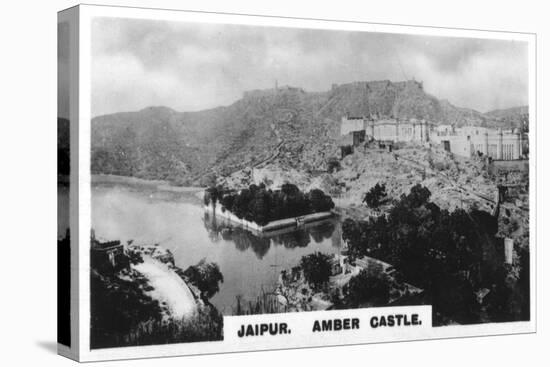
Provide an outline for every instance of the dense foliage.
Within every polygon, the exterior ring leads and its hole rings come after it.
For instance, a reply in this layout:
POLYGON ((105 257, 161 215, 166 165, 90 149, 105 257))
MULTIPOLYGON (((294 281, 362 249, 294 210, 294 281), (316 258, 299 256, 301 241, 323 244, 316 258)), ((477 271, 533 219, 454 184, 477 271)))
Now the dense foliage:
POLYGON ((282 185, 280 190, 274 190, 268 189, 262 182, 260 185, 253 184, 237 193, 228 191, 219 186, 211 187, 205 191, 204 200, 205 205, 221 203, 223 210, 228 210, 234 214, 239 218, 255 222, 260 225, 264 225, 271 221, 305 215, 313 213, 329 211, 334 208, 334 204, 331 198, 319 189, 314 189, 306 193, 301 192, 296 185, 287 183, 282 185))
POLYGON ((444 317, 463 323, 479 322, 484 317, 493 320, 512 320, 524 318, 525 310, 529 304, 528 272, 525 271, 525 260, 521 266, 522 256, 513 268, 508 268, 503 264, 502 241, 495 237, 497 230, 497 220, 488 213, 476 210, 468 212, 460 209, 453 212, 443 210, 429 201, 431 192, 426 188, 416 184, 407 195, 403 195, 389 213, 366 221, 355 221, 348 219, 343 223, 343 238, 348 242, 350 258, 358 258, 366 255, 375 257, 394 265, 405 280, 424 289, 434 307, 435 324, 443 322, 444 317), (505 299, 513 296, 518 299, 514 306, 510 303, 502 304, 507 310, 485 316, 482 311, 494 308, 499 302, 489 303, 493 299, 505 299), (485 303, 478 301, 477 292, 482 289, 489 289, 490 293, 485 303))
POLYGON ((117 267, 110 266, 106 258, 99 256, 91 256, 90 301, 90 315, 91 319, 90 342, 91 348, 99 348, 201 341, 222 339, 223 327, 222 315, 207 301, 220 289, 218 283, 224 279, 215 263, 208 263, 203 260, 196 265, 189 267, 186 271, 176 270, 177 274, 200 289, 204 303, 193 316, 180 319, 163 317, 165 307, 149 295, 148 291, 152 290, 149 280, 130 265, 143 262, 141 253, 130 251, 117 257, 117 267))
POLYGON ((91 329, 90 340, 92 348, 113 347, 118 345, 114 344, 120 337, 129 333, 143 321, 161 321, 161 309, 159 303, 143 292, 141 286, 146 284, 146 280, 142 278, 130 280, 125 280, 115 276, 101 274, 92 267, 90 292, 91 304, 91 329))
POLYGON ((363 268, 359 274, 351 278, 349 282, 345 288, 345 292, 348 303, 355 305, 363 305, 367 303, 374 305, 386 305, 389 300, 390 296, 391 283, 387 276, 383 273, 375 275, 363 268))
POLYGON ((91 318, 90 345, 91 349, 130 346, 221 340, 223 332, 223 318, 214 307, 201 307, 196 314, 191 317, 182 319, 170 318, 166 320, 161 318, 161 308, 157 301, 144 294, 140 288, 140 282, 122 280, 118 278, 111 278, 107 281, 96 273, 92 273, 91 294, 91 318))
POLYGON ((363 200, 369 207, 373 208, 377 208, 387 196, 385 183, 381 185, 377 183, 377 184, 370 189, 366 194, 363 200))
POLYGON ((311 285, 316 288, 317 288, 328 282, 331 272, 331 265, 330 256, 326 254, 319 252, 315 252, 315 253, 308 255, 302 257, 300 261, 300 267, 302 270, 305 280, 311 285))
POLYGON ((190 282, 199 288, 203 297, 209 299, 215 295, 219 290, 219 283, 223 283, 223 276, 217 264, 215 263, 209 263, 202 259, 197 265, 191 266, 185 270, 183 274, 188 278, 190 282))

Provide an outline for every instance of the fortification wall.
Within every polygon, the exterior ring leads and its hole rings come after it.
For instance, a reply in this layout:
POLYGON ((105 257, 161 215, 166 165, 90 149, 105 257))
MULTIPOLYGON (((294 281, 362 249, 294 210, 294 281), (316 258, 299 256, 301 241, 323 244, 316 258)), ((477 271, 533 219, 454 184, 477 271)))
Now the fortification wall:
POLYGON ((322 212, 314 213, 298 217, 288 218, 270 222, 263 226, 258 225, 257 223, 238 218, 236 215, 227 210, 223 211, 220 204, 214 206, 210 205, 204 206, 204 210, 220 218, 223 218, 231 221, 243 228, 258 232, 267 232, 279 229, 293 227, 298 228, 300 225, 317 221, 329 218, 333 216, 333 212, 322 212))

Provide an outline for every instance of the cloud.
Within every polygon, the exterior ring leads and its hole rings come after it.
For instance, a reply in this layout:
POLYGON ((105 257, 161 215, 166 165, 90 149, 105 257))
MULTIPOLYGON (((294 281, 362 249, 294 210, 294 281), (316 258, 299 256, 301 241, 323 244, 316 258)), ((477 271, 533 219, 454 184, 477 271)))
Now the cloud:
POLYGON ((425 90, 440 98, 446 98, 457 105, 476 109, 484 112, 493 109, 523 105, 528 103, 528 82, 527 49, 511 50, 507 47, 491 47, 490 43, 486 49, 471 48, 467 51, 458 50, 454 53, 450 50, 443 50, 442 57, 434 57, 429 53, 416 51, 411 60, 412 71, 417 79, 424 82, 425 90))
POLYGON ((238 99, 244 90, 272 87, 275 81, 313 91, 329 90, 331 84, 362 80, 389 79, 395 81, 413 78, 424 82, 425 90, 439 98, 444 98, 459 106, 474 108, 482 111, 527 104, 527 47, 525 43, 511 41, 434 37, 410 35, 263 27, 106 18, 96 18, 93 23, 92 36, 92 115, 139 109, 152 105, 165 105, 181 111, 197 110, 229 104, 238 99))

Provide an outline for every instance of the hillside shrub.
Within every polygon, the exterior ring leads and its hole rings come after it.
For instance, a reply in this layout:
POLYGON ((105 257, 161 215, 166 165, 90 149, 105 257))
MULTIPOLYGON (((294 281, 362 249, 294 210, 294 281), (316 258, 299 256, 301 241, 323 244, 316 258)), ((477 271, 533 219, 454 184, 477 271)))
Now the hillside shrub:
POLYGON ((359 274, 351 278, 345 289, 345 293, 348 301, 355 305, 360 305, 366 303, 385 305, 389 300, 390 295, 391 283, 387 276, 382 273, 377 276, 373 274, 365 269, 362 269, 359 274))
POLYGON ((302 257, 300 261, 300 267, 302 270, 305 279, 309 284, 315 288, 318 288, 328 282, 331 272, 331 265, 330 256, 326 254, 319 252, 315 252, 315 253, 308 255, 302 257))
POLYGON ((380 206, 380 205, 387 196, 385 183, 381 185, 378 183, 370 189, 365 195, 363 200, 368 206, 372 208, 376 208, 380 206))

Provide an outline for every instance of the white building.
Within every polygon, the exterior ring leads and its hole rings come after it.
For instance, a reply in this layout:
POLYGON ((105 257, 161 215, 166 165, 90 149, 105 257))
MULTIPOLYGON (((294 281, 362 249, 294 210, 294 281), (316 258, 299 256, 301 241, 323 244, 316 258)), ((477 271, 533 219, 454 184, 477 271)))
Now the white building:
MULTIPOLYGON (((366 138, 380 141, 403 142, 430 142, 443 145, 445 150, 464 157, 470 157, 476 154, 482 154, 497 160, 517 160, 522 158, 523 137, 519 129, 509 130, 496 129, 476 126, 467 126, 456 128, 451 125, 438 125, 430 124, 424 120, 411 119, 407 120, 391 119, 369 119, 362 117, 342 117, 341 126, 341 136, 356 135, 364 130, 366 138)), ((353 139, 354 146, 358 139, 353 139)), ((342 139, 343 142, 351 139, 342 139)))
POLYGON ((424 120, 411 119, 407 120, 391 119, 367 119, 363 117, 342 117, 341 126, 341 134, 342 136, 361 131, 365 131, 367 138, 381 141, 404 142, 425 142, 429 141, 429 130, 428 123, 424 120))
POLYGON ((364 131, 366 127, 365 124, 365 119, 362 117, 343 117, 342 119, 340 136, 344 136, 354 132, 360 131, 364 131))
POLYGON ((523 154, 522 149, 522 134, 518 129, 510 130, 495 129, 475 126, 466 126, 450 130, 443 129, 432 135, 432 142, 443 144, 445 149, 457 155, 465 157, 470 157, 476 154, 482 154, 490 157, 496 160, 516 160, 521 159, 523 154))

